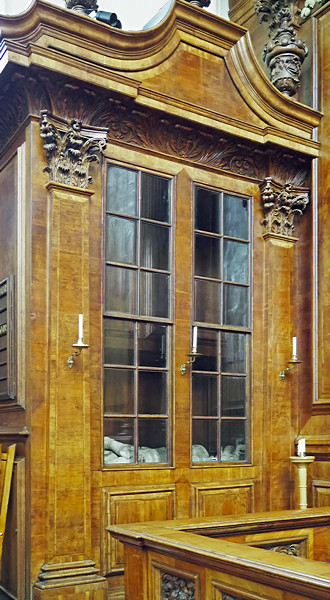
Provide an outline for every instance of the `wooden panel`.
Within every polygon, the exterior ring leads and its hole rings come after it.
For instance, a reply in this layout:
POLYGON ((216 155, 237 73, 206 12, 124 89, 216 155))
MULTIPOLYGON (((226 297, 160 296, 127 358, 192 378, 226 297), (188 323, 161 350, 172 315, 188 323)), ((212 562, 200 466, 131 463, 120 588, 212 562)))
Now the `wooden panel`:
POLYGON ((7 516, 6 530, 4 540, 1 576, 1 586, 10 596, 16 600, 25 600, 25 528, 25 459, 19 457, 14 461, 14 466, 10 498, 7 516))
POLYGON ((164 600, 174 598, 184 598, 197 600, 201 600, 200 577, 198 573, 177 567, 172 567, 172 565, 152 560, 151 559, 152 571, 152 576, 151 591, 153 600, 164 600))
POLYGON ((330 481, 319 480, 315 480, 312 482, 313 498, 313 507, 325 507, 330 506, 330 481))
POLYGON ((253 511, 253 481, 247 481, 235 482, 231 482, 198 484, 192 484, 192 518, 222 515, 243 514, 253 511))
MULTIPOLYGON (((328 367, 330 356, 330 332, 329 328, 330 310, 330 282, 329 278, 330 240, 328 233, 330 220, 328 201, 328 192, 330 183, 329 156, 328 152, 323 152, 320 159, 319 172, 319 196, 318 201, 319 205, 318 258, 318 314, 319 318, 318 329, 319 336, 318 343, 318 399, 324 401, 330 401, 330 372, 328 367)), ((320 81, 321 104, 320 108, 324 115, 320 125, 319 136, 321 143, 327 144, 330 133, 330 118, 329 114, 330 102, 330 75, 328 66, 330 58, 329 38, 330 34, 330 11, 324 11, 318 20, 319 47, 320 51, 319 63, 320 81)))
POLYGON ((103 522, 102 527, 103 533, 102 538, 101 561, 101 573, 105 574, 123 569, 123 549, 122 544, 110 536, 106 529, 108 526, 121 523, 130 523, 148 521, 166 520, 175 518, 175 486, 151 486, 131 488, 127 486, 119 488, 102 488, 102 516, 103 522))

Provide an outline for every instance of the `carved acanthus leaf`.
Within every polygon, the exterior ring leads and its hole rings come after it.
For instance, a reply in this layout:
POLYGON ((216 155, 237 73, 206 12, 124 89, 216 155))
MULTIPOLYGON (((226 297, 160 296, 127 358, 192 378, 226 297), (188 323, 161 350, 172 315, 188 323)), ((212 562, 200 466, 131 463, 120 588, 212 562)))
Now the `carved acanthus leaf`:
POLYGON ((264 218, 261 222, 265 228, 264 233, 269 233, 291 237, 293 236, 294 227, 293 222, 294 217, 303 213, 309 201, 308 192, 294 189, 291 183, 286 183, 281 187, 268 176, 260 185, 264 214, 264 218))
POLYGON ((194 581, 190 581, 184 578, 174 575, 165 572, 162 576, 162 600, 195 600, 195 585, 194 581))
POLYGON ((50 123, 47 116, 47 111, 41 111, 42 115, 40 126, 40 135, 44 142, 44 147, 48 163, 44 170, 48 172, 50 181, 56 182, 78 187, 83 189, 87 188, 92 179, 89 175, 89 167, 91 162, 99 162, 98 154, 106 147, 106 141, 102 138, 97 139, 93 138, 85 139, 81 133, 82 125, 81 121, 77 119, 73 119, 70 124, 65 133, 61 134, 54 124, 50 123))

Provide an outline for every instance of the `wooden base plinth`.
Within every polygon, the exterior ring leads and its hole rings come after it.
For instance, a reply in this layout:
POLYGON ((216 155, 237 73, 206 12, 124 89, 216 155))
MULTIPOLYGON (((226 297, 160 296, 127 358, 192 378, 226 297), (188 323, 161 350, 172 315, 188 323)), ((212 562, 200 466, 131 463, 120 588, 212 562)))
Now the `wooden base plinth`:
POLYGON ((37 581, 33 588, 33 600, 71 600, 71 598, 77 600, 107 600, 108 590, 108 585, 106 579, 98 574, 94 561, 89 560, 76 562, 56 564, 47 564, 43 565, 41 572, 37 581))

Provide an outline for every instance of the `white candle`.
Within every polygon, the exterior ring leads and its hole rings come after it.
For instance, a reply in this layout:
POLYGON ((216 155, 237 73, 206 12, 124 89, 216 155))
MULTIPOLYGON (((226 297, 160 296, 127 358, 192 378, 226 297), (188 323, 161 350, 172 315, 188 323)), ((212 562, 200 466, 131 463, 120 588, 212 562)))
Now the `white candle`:
POLYGON ((297 356, 297 339, 298 338, 294 337, 292 339, 292 352, 293 356, 297 356))
POLYGON ((192 352, 195 353, 197 352, 197 326, 194 326, 193 329, 193 339, 192 348, 192 352))
POLYGON ((79 314, 78 323, 78 339, 82 341, 83 339, 83 314, 79 314))
POLYGON ((298 450, 297 452, 298 456, 304 456, 306 451, 306 440, 303 438, 298 440, 298 450))

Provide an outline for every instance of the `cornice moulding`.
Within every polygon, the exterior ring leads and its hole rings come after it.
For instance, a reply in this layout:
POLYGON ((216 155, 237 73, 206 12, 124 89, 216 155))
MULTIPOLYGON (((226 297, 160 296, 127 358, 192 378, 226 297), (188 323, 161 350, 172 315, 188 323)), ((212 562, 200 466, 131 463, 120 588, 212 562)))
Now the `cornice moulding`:
MULTIPOLYGON (((214 46, 214 52, 223 54, 223 50, 227 50, 236 43, 246 30, 236 24, 216 16, 204 10, 188 4, 183 0, 176 0, 169 15, 158 25, 150 30, 134 31, 118 30, 89 17, 45 2, 41 0, 35 0, 28 10, 19 15, 0 15, 1 34, 3 38, 21 40, 22 46, 38 41, 49 31, 54 42, 56 38, 61 39, 67 35, 72 43, 80 47, 89 46, 97 50, 96 54, 111 57, 115 64, 111 63, 112 68, 116 68, 116 63, 120 69, 120 61, 125 61, 126 65, 128 60, 132 63, 131 69, 146 68, 138 63, 152 57, 153 64, 157 59, 157 53, 167 48, 171 40, 176 37, 176 45, 184 34, 190 34, 199 39, 202 46, 204 41, 214 46)), ((169 51, 174 51, 170 46, 169 51)))
POLYGON ((236 84, 243 83, 240 87, 240 91, 247 104, 260 116, 270 124, 279 129, 279 122, 286 133, 291 133, 307 139, 311 139, 313 129, 318 126, 323 115, 318 111, 285 96, 271 84, 258 62, 253 49, 249 33, 240 39, 225 59, 228 69, 236 84))
POLYGON ((161 111, 255 143, 264 145, 275 144, 281 147, 289 147, 297 152, 314 157, 318 155, 319 144, 312 139, 313 128, 319 124, 321 114, 284 96, 271 84, 259 65, 245 29, 209 13, 182 0, 176 0, 168 17, 154 29, 140 32, 123 32, 71 11, 48 4, 42 0, 36 0, 30 9, 23 14, 15 17, 0 17, 0 25, 4 38, 3 47, 4 53, 2 62, 6 65, 1 76, 4 90, 8 73, 20 66, 66 75, 78 86, 92 85, 110 95, 114 93, 135 99, 136 104, 161 111), (207 104, 201 106, 198 100, 189 103, 189 96, 178 97, 175 91, 167 96, 165 88, 153 89, 153 79, 159 70, 168 70, 180 60, 180 52, 191 52, 199 55, 211 65, 215 76, 217 68, 226 64, 228 82, 237 95, 237 101, 245 104, 247 117, 239 121, 239 115, 235 117, 230 108, 222 115, 222 102, 214 103, 211 110, 207 104))

